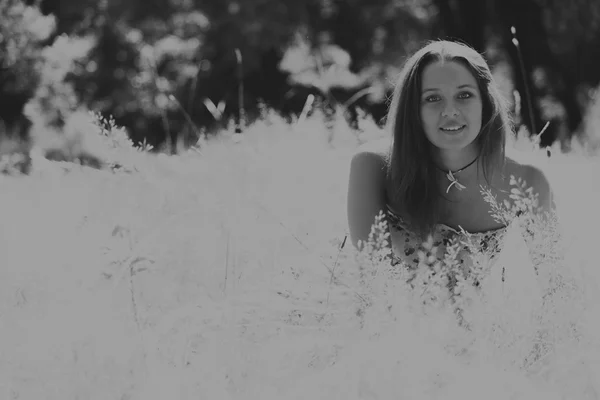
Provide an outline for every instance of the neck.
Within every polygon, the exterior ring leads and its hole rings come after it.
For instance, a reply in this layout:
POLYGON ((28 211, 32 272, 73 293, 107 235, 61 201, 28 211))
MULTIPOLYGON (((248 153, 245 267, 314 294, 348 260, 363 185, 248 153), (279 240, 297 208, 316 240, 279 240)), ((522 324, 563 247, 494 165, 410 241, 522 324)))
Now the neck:
POLYGON ((461 191, 469 188, 476 187, 479 180, 479 175, 481 160, 476 152, 472 151, 464 151, 460 153, 450 153, 438 154, 438 157, 434 159, 436 163, 436 167, 440 173, 440 179, 442 186, 445 186, 444 191, 452 196, 456 196, 461 191), (451 195, 450 190, 455 185, 457 186, 451 195))
MULTIPOLYGON (((466 150, 459 152, 439 152, 436 154, 434 154, 434 161, 438 168, 446 172, 449 171, 456 171, 461 169, 465 167, 475 160, 478 156, 478 151, 464 149, 466 150)), ((475 166, 475 164, 479 164, 480 160, 476 160, 468 169, 475 166)))

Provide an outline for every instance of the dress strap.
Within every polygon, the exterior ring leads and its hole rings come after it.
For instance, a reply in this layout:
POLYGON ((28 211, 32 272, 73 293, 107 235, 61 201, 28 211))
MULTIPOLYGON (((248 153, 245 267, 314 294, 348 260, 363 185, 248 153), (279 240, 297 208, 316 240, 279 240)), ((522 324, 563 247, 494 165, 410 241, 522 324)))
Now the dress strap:
POLYGON ((392 225, 397 228, 402 228, 402 229, 407 231, 409 230, 407 225, 403 218, 392 208, 391 208, 389 204, 386 204, 387 211, 387 215, 392 225))

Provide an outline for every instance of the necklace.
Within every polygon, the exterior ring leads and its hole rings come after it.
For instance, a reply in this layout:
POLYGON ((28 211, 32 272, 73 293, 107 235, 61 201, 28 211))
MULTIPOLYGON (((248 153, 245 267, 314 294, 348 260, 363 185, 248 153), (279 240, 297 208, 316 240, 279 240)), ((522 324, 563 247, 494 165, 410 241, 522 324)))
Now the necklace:
POLYGON ((462 185, 454 175, 455 174, 459 173, 467 168, 473 164, 474 164, 478 157, 475 158, 475 159, 465 166, 455 171, 448 170, 448 171, 443 170, 436 165, 436 166, 440 171, 445 173, 448 180, 451 182, 447 189, 446 193, 448 193, 450 189, 452 186, 456 186, 458 190, 461 190, 466 189, 466 186, 462 185))

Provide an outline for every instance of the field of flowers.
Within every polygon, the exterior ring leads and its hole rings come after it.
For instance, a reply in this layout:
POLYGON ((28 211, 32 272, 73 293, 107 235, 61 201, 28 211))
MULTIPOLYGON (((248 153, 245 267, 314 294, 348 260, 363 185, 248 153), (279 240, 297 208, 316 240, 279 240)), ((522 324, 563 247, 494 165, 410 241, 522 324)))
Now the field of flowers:
POLYGON ((528 273, 527 254, 516 232, 502 258, 513 281, 509 296, 496 286, 482 306, 476 299, 468 304, 473 329, 465 332, 446 308, 425 311, 401 285, 391 283, 382 266, 360 264, 346 236, 346 190, 349 161, 358 144, 385 136, 366 119, 355 134, 340 120, 329 132, 316 115, 291 125, 270 114, 239 136, 226 132, 179 156, 152 155, 141 151, 125 154, 130 167, 113 172, 35 158, 30 176, 1 176, 0 221, 0 399, 335 399, 596 399, 600 397, 600 290, 600 273, 596 259, 600 190, 598 160, 578 153, 567 154, 526 151, 527 143, 513 145, 545 167, 555 191, 562 236, 561 243, 547 243, 549 253, 560 248, 562 262, 550 263, 539 279, 528 273))

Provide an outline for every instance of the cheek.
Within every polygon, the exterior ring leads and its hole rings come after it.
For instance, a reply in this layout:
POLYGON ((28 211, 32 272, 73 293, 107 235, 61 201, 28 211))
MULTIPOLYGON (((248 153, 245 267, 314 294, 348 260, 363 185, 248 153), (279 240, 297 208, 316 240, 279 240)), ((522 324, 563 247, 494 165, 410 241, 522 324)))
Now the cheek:
POLYGON ((435 107, 421 107, 421 120, 424 127, 427 128, 431 126, 437 126, 438 121, 437 120, 437 116, 440 114, 433 108, 435 107))
POLYGON ((477 121, 481 121, 482 119, 483 110, 483 106, 481 102, 475 102, 468 107, 470 117, 477 121))
POLYGON ((421 124, 425 135, 430 142, 435 141, 438 133, 438 120, 435 113, 430 109, 421 109, 421 124))

